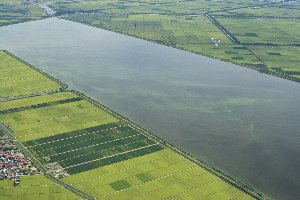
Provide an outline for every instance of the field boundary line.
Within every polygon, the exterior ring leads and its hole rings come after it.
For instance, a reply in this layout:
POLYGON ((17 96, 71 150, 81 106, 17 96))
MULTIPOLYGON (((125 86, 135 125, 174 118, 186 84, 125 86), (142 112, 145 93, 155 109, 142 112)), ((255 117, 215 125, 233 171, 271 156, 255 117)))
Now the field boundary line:
POLYGON ((66 169, 79 166, 85 164, 101 160, 108 158, 109 158, 120 155, 124 154, 138 150, 147 148, 152 146, 159 145, 156 143, 154 144, 153 144, 141 147, 134 149, 119 153, 104 157, 97 159, 92 160, 85 162, 74 165, 69 166, 62 169, 66 169))
MULTIPOLYGON (((87 132, 83 133, 79 135, 66 137, 66 138, 54 140, 52 141, 40 143, 34 144, 36 145, 27 146, 27 148, 37 147, 38 146, 42 146, 48 144, 57 142, 62 141, 68 140, 73 138, 76 137, 80 137, 93 134, 95 132, 87 132)), ((125 127, 123 126, 116 126, 112 128, 106 129, 99 131, 100 132, 101 132, 114 129, 121 127, 125 127)), ((101 136, 103 137, 98 137, 101 138, 106 136, 101 136)), ((84 129, 83 129, 81 130, 86 130, 84 129)))
POLYGON ((129 189, 137 187, 141 185, 146 184, 150 182, 156 181, 162 179, 166 178, 167 177, 182 173, 183 172, 188 171, 198 166, 190 166, 185 168, 169 173, 168 173, 162 176, 156 178, 150 181, 141 183, 134 185, 133 186, 122 190, 116 191, 103 195, 103 197, 109 196, 117 193, 122 192, 129 189))
MULTIPOLYGON (((80 156, 76 156, 69 158, 57 161, 58 162, 63 162, 67 160, 74 159, 82 157, 93 154, 97 153, 101 153, 109 150, 113 150, 113 149, 121 147, 126 146, 126 144, 121 144, 123 145, 120 145, 112 147, 105 149, 100 150, 100 151, 88 153, 79 155, 80 156)), ((135 143, 143 141, 144 140, 139 140, 135 142, 126 143, 129 144, 135 144, 135 143)), ((50 157, 52 156, 47 156, 50 157)), ((99 159, 101 159, 100 157, 99 159)))
POLYGON ((171 158, 175 156, 176 155, 178 154, 174 153, 171 155, 165 156, 161 158, 158 158, 144 162, 143 162, 140 164, 136 164, 129 167, 123 168, 119 170, 114 171, 109 173, 96 176, 95 176, 91 178, 86 179, 79 181, 75 182, 75 184, 79 184, 85 182, 89 182, 89 181, 97 179, 103 177, 118 173, 124 171, 129 170, 127 169, 132 169, 140 166, 154 162, 158 160, 166 160, 167 158, 171 158))
MULTIPOLYGON (((72 149, 67 151, 61 152, 54 154, 49 155, 49 157, 60 155, 76 151, 88 148, 97 146, 110 143, 117 141, 119 141, 125 139, 126 139, 140 135, 143 135, 139 133, 140 134, 130 135, 132 136, 127 136, 123 138, 119 138, 114 140, 106 141, 108 142, 99 143, 87 146, 81 147, 76 149, 72 149)), ((45 149, 47 150, 51 150, 51 148, 49 149, 45 149)), ((63 147, 64 145, 63 146, 59 146, 59 147, 63 147)))
POLYGON ((36 104, 34 104, 22 107, 18 107, 4 110, 0 110, 0 114, 4 114, 20 112, 29 110, 41 108, 53 106, 60 104, 64 104, 68 103, 77 101, 81 101, 83 99, 79 98, 69 98, 61 100, 47 102, 36 104), (65 101, 67 102, 62 102, 65 101), (34 107, 35 106, 37 107, 34 107), (39 106, 41 107, 38 107, 39 106))

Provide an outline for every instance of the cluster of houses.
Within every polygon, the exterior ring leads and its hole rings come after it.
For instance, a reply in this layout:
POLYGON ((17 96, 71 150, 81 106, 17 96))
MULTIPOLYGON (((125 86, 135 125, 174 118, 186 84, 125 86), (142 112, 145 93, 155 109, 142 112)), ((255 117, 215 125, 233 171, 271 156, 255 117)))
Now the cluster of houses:
POLYGON ((14 180, 14 185, 16 186, 20 183, 20 179, 19 176, 26 175, 32 175, 40 172, 34 167, 34 166, 31 161, 22 154, 15 144, 13 144, 11 140, 5 135, 0 132, 0 181, 5 179, 14 180))

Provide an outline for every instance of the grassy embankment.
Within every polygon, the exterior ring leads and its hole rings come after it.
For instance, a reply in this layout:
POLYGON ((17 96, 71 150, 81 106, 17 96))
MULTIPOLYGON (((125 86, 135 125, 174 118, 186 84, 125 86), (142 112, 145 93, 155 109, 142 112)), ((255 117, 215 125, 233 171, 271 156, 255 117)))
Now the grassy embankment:
MULTIPOLYGON (((143 194, 147 194, 149 199, 173 198, 216 199, 232 198, 237 199, 253 199, 252 195, 257 196, 242 185, 229 179, 205 165, 185 152, 150 133, 102 105, 87 97, 77 92, 55 90, 52 93, 1 102, 0 106, 1 110, 0 121, 10 124, 10 131, 35 157, 42 166, 56 162, 70 175, 60 180, 62 184, 69 184, 81 191, 86 192, 95 197, 109 199, 145 198, 143 194)), ((14 62, 7 62, 6 67, 12 71, 29 68, 24 63, 14 60, 14 62)), ((30 74, 24 73, 24 82, 15 82, 14 87, 33 84, 29 78, 30 74)), ((47 89, 47 85, 57 84, 58 89, 61 85, 50 79, 39 83, 42 90, 47 89)), ((23 90, 7 90, 6 96, 14 96, 23 95, 23 90)), ((0 76, 7 81, 15 80, 14 74, 8 77, 0 76)), ((35 93, 37 88, 28 86, 28 93, 35 93)), ((4 54, 4 61, 13 59, 8 54, 4 54)), ((30 183, 30 179, 26 184, 32 184, 28 188, 36 189, 35 183, 30 183)), ((6 190, 1 190, 0 196, 6 196, 6 190)), ((45 198, 52 198, 49 193, 43 193, 45 198)), ((34 195, 41 195, 38 189, 34 195)), ((0 85, 0 89, 5 88, 5 85, 0 85)), ((39 75, 38 80, 45 75, 39 75)), ((16 199, 19 193, 15 191, 16 199)), ((16 191, 22 190, 16 187, 16 191)))

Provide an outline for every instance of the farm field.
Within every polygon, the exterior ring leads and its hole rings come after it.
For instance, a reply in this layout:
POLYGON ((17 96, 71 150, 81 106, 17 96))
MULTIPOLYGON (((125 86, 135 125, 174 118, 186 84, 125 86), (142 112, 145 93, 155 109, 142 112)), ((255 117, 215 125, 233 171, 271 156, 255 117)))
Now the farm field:
POLYGON ((257 17, 264 18, 273 18, 289 19, 293 20, 297 18, 299 18, 299 14, 300 4, 298 1, 295 1, 291 3, 283 3, 269 4, 258 6, 244 7, 229 9, 219 9, 222 11, 213 11, 215 17, 216 16, 231 17, 235 18, 239 16, 241 18, 259 18, 257 17))
POLYGON ((285 45, 300 44, 300 34, 298 30, 300 29, 299 20, 278 19, 278 18, 273 19, 267 18, 236 18, 230 17, 226 18, 222 17, 215 17, 216 20, 239 40, 243 44, 247 44, 249 45, 257 43, 264 44, 285 45))
POLYGON ((175 199, 239 199, 241 200, 252 199, 251 197, 240 191, 203 169, 181 157, 170 150, 165 149, 160 151, 143 156, 118 163, 113 164, 100 168, 77 174, 64 178, 65 181, 92 194, 99 199, 175 199))
POLYGON ((253 46, 248 47, 256 54, 260 55, 260 58, 272 69, 276 71, 283 72, 290 75, 291 76, 298 76, 299 78, 300 72, 300 65, 299 67, 300 59, 299 55, 300 53, 300 47, 284 46, 266 46, 257 45, 253 46))
POLYGON ((106 0, 102 1, 98 0, 90 2, 86 1, 74 2, 64 2, 60 0, 57 0, 55 5, 53 6, 59 14, 71 12, 82 11, 94 11, 99 10, 103 11, 108 10, 112 12, 129 13, 138 13, 149 12, 156 13, 177 14, 200 14, 204 12, 210 11, 214 11, 222 9, 230 9, 258 5, 261 3, 256 0, 244 1, 233 3, 229 0, 219 1, 214 1, 198 0, 192 1, 184 0, 179 2, 167 1, 169 2, 161 1, 122 1, 116 0, 110 1, 106 0))
POLYGON ((213 12, 212 14, 215 19, 242 44, 261 60, 270 70, 274 70, 279 73, 298 79, 300 70, 299 61, 300 41, 299 28, 300 30, 299 21, 299 15, 300 5, 298 1, 292 4, 277 4, 259 7, 245 8, 231 10, 227 11, 213 12))
POLYGON ((117 121, 114 117, 95 107, 91 104, 83 100, 79 101, 71 102, 67 103, 59 104, 52 106, 44 107, 33 109, 12 113, 3 114, 0 116, 0 120, 9 124, 15 136, 21 141, 26 141, 54 135, 79 129, 84 128, 91 127, 97 125, 105 124, 117 121))
POLYGON ((24 176, 20 177, 20 185, 17 187, 13 187, 13 180, 0 180, 0 194, 1 200, 12 200, 10 199, 19 200, 38 200, 43 199, 47 200, 60 199, 71 200, 80 199, 76 195, 66 190, 62 187, 53 183, 46 178, 42 175, 34 175, 30 176, 24 176))
POLYGON ((0 105, 0 111, 7 110, 11 110, 24 107, 29 106, 51 102, 63 100, 68 99, 77 98, 77 97, 74 93, 70 92, 57 92, 59 93, 54 93, 47 95, 35 96, 35 97, 19 99, 18 100, 2 102, 0 105))
POLYGON ((62 87, 62 86, 36 71, 3 51, 0 51, 0 98, 9 97, 19 96, 24 95, 37 93, 52 90, 57 90, 62 87))
POLYGON ((159 144, 143 135, 137 131, 123 124, 117 123, 113 123, 72 132, 53 136, 51 137, 46 137, 36 140, 32 140, 25 143, 30 150, 45 164, 52 163, 58 163, 68 174, 74 174, 100 167, 113 163, 154 152, 163 149, 159 144))
POLYGON ((0 10, 0 27, 3 26, 12 24, 21 23, 32 20, 42 19, 44 16, 44 10, 35 5, 29 5, 21 4, 22 0, 1 0, 0 5, 1 3, 0 10))

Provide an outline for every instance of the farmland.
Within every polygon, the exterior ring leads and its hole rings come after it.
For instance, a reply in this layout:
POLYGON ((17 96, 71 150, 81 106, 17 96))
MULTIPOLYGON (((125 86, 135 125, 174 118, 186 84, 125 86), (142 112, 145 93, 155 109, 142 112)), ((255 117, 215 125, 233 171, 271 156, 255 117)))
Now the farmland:
POLYGON ((299 28, 299 14, 300 4, 295 2, 294 4, 273 4, 259 7, 235 9, 227 11, 212 12, 213 18, 228 32, 235 38, 238 43, 244 46, 256 55, 258 59, 262 61, 268 70, 294 78, 298 79, 300 71, 299 62, 300 41, 299 28))
POLYGON ((13 199, 18 200, 29 200, 50 199, 48 200, 57 199, 63 199, 70 200, 79 199, 76 195, 66 190, 60 186, 53 183, 46 178, 42 175, 34 175, 32 176, 22 176, 20 179, 20 185, 17 187, 13 187, 13 182, 10 180, 0 180, 0 194, 1 200, 9 200, 13 199))
POLYGON ((203 169, 192 163, 187 161, 183 158, 169 150, 161 150, 161 151, 144 156, 117 163, 74 175, 64 178, 65 181, 89 192, 100 199, 166 199, 170 198, 183 199, 229 199, 234 198, 243 200, 252 199, 203 169))
POLYGON ((63 18, 97 27, 148 40, 158 43, 230 62, 295 81, 299 81, 299 72, 300 68, 297 62, 291 63, 289 56, 296 57, 299 50, 299 15, 300 3, 295 1, 287 3, 266 1, 242 1, 233 3, 230 1, 205 1, 201 0, 191 1, 170 2, 156 1, 102 1, 58 2, 52 5, 59 15, 64 15, 63 18), (265 50, 271 47, 275 48, 278 46, 283 47, 278 49, 278 55, 280 54, 280 50, 289 52, 287 59, 283 59, 275 54, 264 55, 265 50), (275 67, 269 60, 277 60, 281 59, 280 63, 275 67), (217 38, 217 43, 211 40, 217 38), (257 45, 260 45, 257 50, 257 45))
MULTIPOLYGON (((3 114, 0 117, 1 121, 4 121, 10 125, 13 132, 16 137, 21 141, 25 141, 58 134, 75 130, 82 128, 85 128, 108 123, 115 122, 116 120, 115 118, 107 114, 103 111, 93 106, 89 103, 82 100, 78 101, 77 98, 75 102, 63 103, 49 106, 9 113, 3 114)), ((32 100, 33 104, 31 105, 36 105, 32 100)))
POLYGON ((1 75, 0 84, 0 98, 11 97, 37 93, 39 92, 43 92, 51 90, 57 90, 63 86, 57 83, 42 75, 38 72, 19 60, 9 55, 5 51, 0 51, 0 77, 1 75))
MULTIPOLYGON (((196 199, 253 199, 250 195, 243 192, 247 188, 238 183, 227 184, 223 176, 203 166, 186 154, 171 146, 164 141, 148 135, 124 119, 116 117, 114 112, 105 109, 92 101, 67 90, 64 85, 48 76, 39 74, 37 69, 1 51, 0 68, 0 99, 0 122, 7 123, 9 130, 37 159, 47 169, 49 174, 54 172, 49 170, 54 163, 68 174, 59 180, 71 184, 98 198, 116 199, 133 198, 137 199, 146 198, 141 194, 146 194, 149 199, 169 198, 196 199)), ((230 62, 270 74, 296 81, 300 81, 299 52, 299 2, 281 3, 270 3, 270 1, 245 1, 233 2, 228 0, 218 1, 197 0, 173 2, 157 1, 99 1, 64 1, 56 0, 52 6, 62 18, 128 35, 230 62)), ((250 147, 257 141, 261 142, 260 137, 264 131, 272 133, 272 129, 265 128, 273 118, 279 118, 279 113, 266 112, 266 121, 261 120, 264 125, 258 126, 254 121, 235 118, 240 121, 233 128, 242 122, 254 140, 244 146, 259 151, 254 160, 247 163, 250 171, 258 167, 263 174, 253 173, 252 179, 258 182, 272 177, 273 181, 260 187, 265 191, 277 184, 272 192, 278 190, 281 196, 288 194, 292 200, 296 195, 298 181, 292 170, 280 178, 274 176, 280 174, 276 168, 295 165, 279 160, 280 153, 293 156, 286 148, 293 145, 285 144, 284 151, 276 143, 276 163, 268 151, 271 142, 250 147), (265 169, 272 173, 266 176, 265 169), (281 186, 283 181, 288 189, 281 186)), ((41 9, 32 5, 19 5, 17 1, 1 1, 1 26, 44 18, 41 9)), ((220 120, 217 127, 218 138, 200 138, 205 141, 219 139, 229 133, 226 122, 220 120)), ((234 109, 223 108, 215 112, 226 110, 222 115, 230 116, 234 109)), ((215 148, 207 142, 210 151, 215 151, 219 156, 221 147, 215 148)), ((289 127, 295 127, 286 118, 280 122, 289 127)), ((289 112, 286 116, 297 119, 298 113, 289 112)), ((239 171, 238 166, 242 169, 246 162, 242 162, 234 167, 239 171)), ((286 126, 277 123, 278 131, 287 132, 280 129, 286 126)), ((222 157, 222 159, 235 164, 230 158, 222 157)), ((251 93, 248 89, 238 93, 251 93)), ((207 120, 211 126, 215 125, 213 121, 207 120)), ((273 136, 274 141, 284 141, 273 136)), ((244 98, 256 101, 255 97, 244 98)), ((43 197, 47 198, 50 194, 45 193, 43 197)), ((193 127, 197 122, 193 117, 193 127)), ((239 152, 244 157, 241 146, 239 152)), ((247 174, 244 169, 239 174, 247 174)), ((195 132, 204 130, 195 128, 195 132)), ((282 106, 289 104, 282 101, 282 106)), ((49 198, 66 198, 49 196, 49 198)), ((298 144, 295 139, 293 144, 298 144)), ((32 179, 28 183, 36 181, 32 179)), ((209 130, 206 135, 211 134, 209 130)), ((237 107, 236 102, 232 103, 237 107)))
POLYGON ((234 18, 231 16, 227 18, 218 16, 214 18, 221 24, 241 42, 241 43, 250 45, 258 43, 261 44, 285 45, 300 44, 300 35, 298 32, 300 26, 297 20, 276 19, 252 18, 241 18, 243 19, 238 18, 234 18))
POLYGON ((70 92, 66 92, 62 93, 54 93, 47 95, 43 95, 37 96, 30 98, 24 98, 13 101, 7 101, 0 104, 0 111, 6 110, 15 109, 19 108, 33 105, 33 102, 36 106, 38 104, 42 104, 46 102, 52 102, 61 100, 74 98, 77 97, 74 93, 70 92))
POLYGON ((300 52, 300 48, 299 47, 287 46, 270 46, 257 45, 249 47, 254 53, 259 54, 260 58, 272 69, 276 71, 278 71, 293 77, 298 78, 300 77, 300 70, 299 66, 300 60, 299 56, 300 52))
POLYGON ((108 125, 99 126, 77 131, 39 139, 37 140, 32 140, 25 143, 30 150, 36 154, 36 157, 40 158, 45 163, 51 163, 56 162, 70 174, 74 174, 92 169, 116 162, 147 154, 162 149, 155 141, 149 139, 143 135, 129 127, 121 124, 106 124, 108 125))
POLYGON ((0 26, 10 25, 11 24, 22 23, 28 21, 34 20, 41 19, 44 17, 44 11, 40 8, 35 5, 31 4, 22 4, 20 0, 1 0, 0 13, 0 26))
MULTIPOLYGON (((10 99, 0 102, 1 113, 0 120, 3 125, 12 138, 21 143, 18 145, 29 155, 33 157, 33 162, 53 180, 72 191, 83 193, 100 199, 127 199, 131 198, 140 199, 146 194, 149 199, 175 198, 230 199, 253 199, 252 195, 259 196, 215 171, 196 162, 189 161, 195 159, 176 147, 148 132, 100 104, 78 92, 64 89, 41 94, 41 90, 50 90, 46 80, 40 84, 42 88, 37 95, 27 96, 17 99, 10 99)), ((7 199, 16 198, 35 199, 39 198, 48 199, 72 199, 77 197, 40 175, 34 176, 21 177, 21 186, 14 187, 7 186, 13 182, 1 182, 0 195, 7 199)), ((37 72, 37 79, 45 76, 37 72)), ((21 72, 27 65, 20 65, 21 72)))

